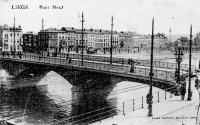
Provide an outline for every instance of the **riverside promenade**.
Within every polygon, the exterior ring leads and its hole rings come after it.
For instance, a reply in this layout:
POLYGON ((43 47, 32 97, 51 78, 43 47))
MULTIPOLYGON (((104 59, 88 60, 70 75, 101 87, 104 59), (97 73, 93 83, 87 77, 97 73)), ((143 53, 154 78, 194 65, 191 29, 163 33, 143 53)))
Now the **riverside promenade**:
MULTIPOLYGON (((91 124, 92 125, 197 125, 196 122, 197 111, 199 102, 199 95, 197 90, 194 86, 194 82, 195 78, 192 78, 191 85, 191 89, 193 93, 192 100, 193 101, 187 101, 187 97, 188 93, 186 93, 185 100, 181 100, 181 96, 173 96, 173 97, 158 103, 154 103, 153 106, 153 117, 149 117, 147 116, 148 112, 148 110, 147 106, 141 109, 127 113, 125 116, 122 114, 117 115, 112 118, 108 118, 98 122, 91 124)), ((187 83, 186 91, 188 91, 188 80, 187 83)), ((199 79, 200 78, 200 74, 198 74, 199 79)))

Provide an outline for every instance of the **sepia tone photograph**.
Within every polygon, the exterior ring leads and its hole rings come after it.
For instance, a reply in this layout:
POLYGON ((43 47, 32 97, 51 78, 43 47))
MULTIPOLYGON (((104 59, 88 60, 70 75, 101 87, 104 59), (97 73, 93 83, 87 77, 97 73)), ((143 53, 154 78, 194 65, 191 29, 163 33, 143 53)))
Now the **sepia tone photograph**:
POLYGON ((200 0, 0 0, 0 125, 200 125, 200 35, 200 0))

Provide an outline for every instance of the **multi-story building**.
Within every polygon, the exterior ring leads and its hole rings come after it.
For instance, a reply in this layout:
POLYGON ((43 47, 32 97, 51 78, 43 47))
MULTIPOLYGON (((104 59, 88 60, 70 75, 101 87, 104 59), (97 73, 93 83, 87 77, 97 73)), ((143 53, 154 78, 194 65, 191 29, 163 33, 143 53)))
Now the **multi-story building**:
POLYGON ((101 29, 99 30, 96 29, 95 32, 96 32, 95 39, 95 48, 99 51, 103 52, 104 38, 104 34, 102 30, 101 29))
POLYGON ((177 46, 181 47, 183 51, 188 51, 189 49, 189 41, 188 37, 180 37, 179 39, 175 41, 175 47, 177 47, 177 46))
POLYGON ((86 48, 88 44, 87 41, 88 43, 88 34, 89 30, 83 29, 83 47, 82 44, 82 29, 76 29, 76 52, 78 53, 82 51, 82 47, 84 52, 85 51, 86 51, 87 48, 86 48))
POLYGON ((110 52, 111 42, 111 32, 107 30, 104 30, 103 32, 104 36, 103 45, 103 49, 104 53, 109 53, 110 52))
POLYGON ((113 45, 113 49, 114 53, 118 53, 119 51, 119 33, 116 31, 114 31, 113 34, 113 39, 112 40, 113 44, 111 45, 113 45))
POLYGON ((47 28, 49 29, 41 30, 42 31, 38 32, 39 44, 38 50, 39 49, 41 54, 46 55, 52 55, 56 56, 55 53, 56 55, 59 51, 60 53, 62 49, 62 44, 66 37, 66 35, 65 31, 59 30, 61 29, 51 28, 47 28))
POLYGON ((139 51, 139 42, 138 35, 136 33, 132 32, 125 32, 121 31, 120 33, 119 40, 120 40, 119 45, 120 48, 124 48, 122 50, 129 53, 134 53, 139 51))
POLYGON ((125 51, 126 49, 125 41, 126 35, 121 31, 119 34, 119 53, 125 51))
POLYGON ((195 51, 200 51, 200 31, 199 33, 197 33, 195 38, 194 39, 193 44, 192 48, 193 47, 195 51))
POLYGON ((63 53, 67 53, 71 51, 75 51, 76 49, 76 29, 75 29, 72 27, 64 27, 60 29, 66 33, 62 34, 66 36, 62 36, 61 35, 62 39, 60 39, 60 47, 62 44, 62 51, 63 53))
MULTIPOLYGON (((155 34, 154 39, 154 49, 152 49, 156 52, 158 52, 163 51, 167 49, 166 43, 168 42, 167 37, 164 36, 164 34, 157 33, 159 34, 155 34)), ((140 53, 141 51, 144 52, 150 52, 151 48, 151 35, 141 35, 139 42, 141 43, 139 43, 140 49, 140 53)))
MULTIPOLYGON (((189 41, 188 37, 181 37, 175 41, 175 49, 177 46, 181 47, 182 50, 185 51, 189 52, 190 46, 190 39, 189 41)), ((199 44, 200 40, 199 35, 198 33, 197 35, 194 39, 194 41, 192 41, 192 51, 196 51, 200 50, 200 42, 199 44)))
POLYGON ((33 33, 31 30, 31 32, 27 32, 23 34, 22 39, 23 37, 22 51, 25 52, 37 52, 38 51, 37 47, 39 46, 38 35, 37 33, 33 33))
POLYGON ((21 26, 17 27, 8 27, 8 25, 4 24, 6 25, 0 26, 0 51, 3 52, 1 51, 12 52, 17 52, 22 51, 21 45, 22 43, 22 30, 21 26))
MULTIPOLYGON (((108 53, 110 52, 111 44, 111 31, 99 29, 95 29, 94 31, 93 29, 94 39, 95 43, 93 47, 94 47, 99 51, 104 53, 108 53)), ((119 50, 119 34, 115 31, 114 33, 113 31, 112 44, 113 52, 117 53, 119 50)))
POLYGON ((88 38, 87 47, 90 48, 95 48, 95 44, 96 32, 93 31, 93 29, 89 29, 88 34, 88 38))

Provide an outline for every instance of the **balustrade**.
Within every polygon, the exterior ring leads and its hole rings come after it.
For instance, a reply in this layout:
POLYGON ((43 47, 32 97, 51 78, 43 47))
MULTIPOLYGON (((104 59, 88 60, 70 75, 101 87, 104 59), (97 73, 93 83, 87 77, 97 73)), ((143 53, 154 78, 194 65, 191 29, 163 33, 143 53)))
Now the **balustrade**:
MULTIPOLYGON (((114 63, 111 65, 108 63, 106 63, 109 58, 107 57, 102 57, 98 58, 97 56, 93 56, 85 55, 84 58, 87 59, 91 59, 95 60, 100 59, 100 61, 107 61, 105 62, 97 62, 84 60, 83 67, 91 69, 95 69, 100 70, 115 72, 126 73, 135 75, 146 76, 148 77, 149 75, 150 69, 145 67, 133 67, 131 70, 131 66, 126 64, 126 62, 124 65, 116 63, 114 63)), ((76 55, 69 54, 68 58, 49 57, 42 57, 37 55, 31 54, 22 54, 22 59, 18 58, 15 56, 15 59, 17 59, 29 61, 41 62, 54 64, 61 65, 69 65, 81 67, 81 60, 77 60, 71 59, 71 63, 69 63, 69 58, 78 58, 81 56, 78 54, 74 54, 76 55)), ((155 78, 166 80, 174 80, 175 78, 174 72, 170 71, 160 70, 154 69, 153 71, 154 75, 154 79, 155 78)), ((176 65, 176 63, 169 63, 165 62, 155 61, 154 64, 155 68, 157 66, 168 68, 172 68, 174 69, 176 65)), ((140 63, 138 64, 141 65, 149 65, 149 61, 145 60, 147 61, 135 60, 140 63)), ((123 58, 118 58, 120 59, 115 58, 114 60, 115 62, 119 62, 122 61, 123 58)), ((9 57, 4 57, 1 58, 14 58, 14 57, 11 56, 9 57)), ((183 65, 183 68, 187 68, 187 65, 183 65)), ((64 56, 66 55, 61 55, 64 56)))

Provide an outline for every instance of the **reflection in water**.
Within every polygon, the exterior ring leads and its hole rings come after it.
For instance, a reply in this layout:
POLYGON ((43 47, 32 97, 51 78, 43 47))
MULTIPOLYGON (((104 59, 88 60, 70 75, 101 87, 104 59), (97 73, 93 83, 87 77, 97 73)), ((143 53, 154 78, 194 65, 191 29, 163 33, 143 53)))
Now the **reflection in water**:
MULTIPOLYGON (((106 98, 112 89, 112 87, 108 87, 108 89, 101 89, 101 86, 97 87, 98 89, 92 90, 94 89, 86 90, 88 89, 83 89, 78 86, 74 86, 73 89, 71 84, 59 75, 56 73, 51 71, 38 82, 36 86, 19 88, 14 89, 10 89, 6 91, 4 88, 1 92, 1 104, 2 104, 0 108, 3 109, 2 115, 5 119, 10 121, 14 123, 22 123, 22 119, 26 125, 42 124, 42 125, 59 122, 63 120, 69 122, 81 124, 86 123, 90 121, 95 121, 100 119, 97 119, 104 116, 108 118, 110 113, 116 112, 107 104, 106 98), (97 110, 104 107, 108 107, 109 108, 97 110), (25 108, 26 106, 26 113, 24 114, 25 108), (23 119, 23 114, 25 115, 23 119), (80 114, 84 115, 78 116, 80 114), (77 116, 79 117, 73 117, 77 116)), ((12 83, 6 82, 4 83, 11 85, 15 85, 15 82, 19 84, 21 80, 15 81, 10 82, 12 83)), ((23 84, 28 83, 26 84, 31 84, 31 80, 23 80, 23 84)))

